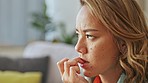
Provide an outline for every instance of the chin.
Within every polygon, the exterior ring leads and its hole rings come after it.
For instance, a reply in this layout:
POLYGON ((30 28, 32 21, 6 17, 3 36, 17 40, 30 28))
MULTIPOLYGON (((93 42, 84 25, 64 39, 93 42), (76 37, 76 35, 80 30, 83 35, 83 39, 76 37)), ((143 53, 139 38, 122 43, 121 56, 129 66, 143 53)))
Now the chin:
POLYGON ((96 75, 91 72, 86 71, 84 70, 83 72, 84 76, 89 77, 94 77, 96 75))

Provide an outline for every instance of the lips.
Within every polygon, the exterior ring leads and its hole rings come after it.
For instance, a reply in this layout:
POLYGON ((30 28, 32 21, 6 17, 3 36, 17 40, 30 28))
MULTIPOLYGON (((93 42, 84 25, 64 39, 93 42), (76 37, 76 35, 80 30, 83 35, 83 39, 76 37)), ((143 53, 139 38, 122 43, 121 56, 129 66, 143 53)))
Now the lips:
POLYGON ((84 59, 80 58, 80 59, 84 62, 80 64, 88 63, 90 62, 84 59))
POLYGON ((81 58, 81 59, 83 62, 84 63, 80 63, 80 66, 84 69, 88 68, 89 64, 88 66, 89 61, 86 60, 81 58))

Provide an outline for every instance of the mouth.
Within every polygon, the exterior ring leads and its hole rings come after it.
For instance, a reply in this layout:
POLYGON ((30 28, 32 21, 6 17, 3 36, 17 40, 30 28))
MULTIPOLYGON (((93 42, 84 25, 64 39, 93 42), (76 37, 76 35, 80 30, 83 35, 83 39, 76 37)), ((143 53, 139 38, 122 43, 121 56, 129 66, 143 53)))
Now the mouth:
POLYGON ((88 63, 90 62, 86 60, 81 58, 81 59, 83 62, 84 63, 80 63, 80 67, 82 67, 84 69, 88 68, 88 63))
POLYGON ((88 63, 90 62, 82 58, 79 58, 85 63, 81 63, 81 64, 88 63))

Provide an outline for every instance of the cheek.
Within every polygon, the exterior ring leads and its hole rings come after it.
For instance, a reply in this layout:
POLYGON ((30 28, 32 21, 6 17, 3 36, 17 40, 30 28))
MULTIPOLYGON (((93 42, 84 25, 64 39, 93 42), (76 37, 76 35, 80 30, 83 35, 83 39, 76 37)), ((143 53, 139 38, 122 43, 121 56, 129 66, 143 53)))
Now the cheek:
POLYGON ((102 56, 103 56, 105 51, 106 51, 105 47, 102 43, 102 45, 91 45, 93 46, 89 49, 91 54, 93 54, 91 55, 95 57, 102 56))
POLYGON ((117 55, 119 51, 115 43, 110 39, 111 40, 107 39, 105 40, 104 38, 104 40, 96 42, 93 44, 92 43, 89 50, 92 55, 96 57, 97 56, 116 56, 117 55), (108 42, 109 41, 111 42, 108 42))
POLYGON ((92 47, 90 49, 90 56, 91 54, 90 58, 92 58, 93 62, 92 60, 93 64, 97 65, 96 64, 96 63, 100 63, 101 66, 114 63, 117 61, 117 57, 119 54, 119 52, 116 46, 114 45, 116 44, 111 43, 113 44, 109 43, 102 42, 102 43, 92 45, 92 47))

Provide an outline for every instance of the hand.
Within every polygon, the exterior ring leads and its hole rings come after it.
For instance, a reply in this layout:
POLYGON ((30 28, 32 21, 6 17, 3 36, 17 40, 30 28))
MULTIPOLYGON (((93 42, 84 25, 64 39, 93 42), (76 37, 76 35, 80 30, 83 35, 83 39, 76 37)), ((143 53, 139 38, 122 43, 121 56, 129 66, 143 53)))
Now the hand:
POLYGON ((58 62, 57 61, 58 68, 60 72, 62 79, 63 82, 66 83, 88 83, 88 82, 85 78, 80 75, 80 69, 78 65, 78 63, 84 63, 83 59, 82 61, 81 58, 77 57, 79 58, 72 59, 74 60, 70 60, 66 58, 65 58, 58 62))

